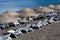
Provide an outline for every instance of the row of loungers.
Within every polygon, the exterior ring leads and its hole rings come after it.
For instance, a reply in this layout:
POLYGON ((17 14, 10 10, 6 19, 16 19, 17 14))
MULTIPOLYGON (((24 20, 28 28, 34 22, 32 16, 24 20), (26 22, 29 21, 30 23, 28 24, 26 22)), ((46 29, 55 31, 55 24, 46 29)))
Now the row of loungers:
POLYGON ((28 21, 33 21, 33 18, 30 18, 30 20, 28 20, 25 18, 23 19, 19 20, 21 19, 17 20, 19 21, 7 23, 4 24, 0 23, 0 29, 2 30, 10 27, 14 27, 18 25, 24 24, 30 22, 28 21))
POLYGON ((19 34, 24 35, 24 32, 27 33, 31 32, 30 31, 34 32, 33 29, 37 28, 41 29, 41 27, 45 27, 46 25, 51 24, 55 22, 53 19, 54 17, 49 18, 51 19, 46 19, 42 21, 40 21, 36 23, 32 24, 28 24, 24 27, 21 27, 17 29, 7 31, 7 33, 4 33, 4 36, 0 36, 0 40, 12 40, 12 38, 17 38, 17 37, 19 34))
MULTIPOLYGON (((3 30, 1 29, 6 29, 10 27, 14 27, 18 25, 25 24, 31 22, 35 20, 41 20, 38 18, 29 18, 29 19, 28 21, 25 17, 24 19, 19 19, 18 21, 14 22, 7 23, 3 24, 0 24, 0 29, 3 30)), ((60 17, 56 16, 54 17, 58 19, 54 19, 57 20, 60 18, 60 17)))
POLYGON ((25 24, 29 22, 32 22, 34 20, 39 20, 39 18, 34 18, 30 17, 32 18, 26 19, 27 18, 19 19, 19 20, 15 22, 6 23, 2 24, 4 23, 0 23, 0 28, 1 30, 6 29, 10 27, 14 27, 21 24, 25 24))

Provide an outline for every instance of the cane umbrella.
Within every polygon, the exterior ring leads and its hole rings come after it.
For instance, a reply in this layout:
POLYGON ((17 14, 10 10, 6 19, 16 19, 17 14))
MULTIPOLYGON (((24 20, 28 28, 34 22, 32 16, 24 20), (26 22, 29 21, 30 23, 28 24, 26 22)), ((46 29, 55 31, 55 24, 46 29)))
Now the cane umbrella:
POLYGON ((18 20, 18 18, 11 16, 10 16, 6 14, 0 14, 0 23, 5 23, 14 22, 18 20))
MULTIPOLYGON (((18 18, 11 16, 6 15, 8 14, 0 14, 0 23, 2 24, 6 24, 6 26, 10 26, 9 25, 8 23, 12 22, 16 22, 18 19, 18 18)), ((6 31, 7 33, 7 28, 6 31)))
POLYGON ((46 13, 50 12, 54 12, 54 10, 46 7, 44 7, 39 11, 42 12, 48 12, 46 13))
POLYGON ((47 7, 44 7, 38 11, 44 14, 44 18, 46 13, 50 13, 54 12, 54 10, 47 7))
POLYGON ((37 16, 37 15, 32 9, 28 8, 25 8, 21 10, 23 12, 19 14, 21 15, 19 16, 23 17, 26 17, 37 16))
POLYGON ((60 9, 60 5, 56 5, 54 8, 55 12, 59 14, 58 15, 59 17, 60 9))
POLYGON ((39 6, 36 10, 37 12, 41 12, 40 11, 43 7, 44 6, 39 6))
POLYGON ((18 12, 17 14, 16 12, 11 10, 8 10, 6 11, 2 14, 6 14, 10 16, 18 16, 18 12))
POLYGON ((54 9, 55 6, 51 4, 47 6, 49 7, 48 8, 54 9))

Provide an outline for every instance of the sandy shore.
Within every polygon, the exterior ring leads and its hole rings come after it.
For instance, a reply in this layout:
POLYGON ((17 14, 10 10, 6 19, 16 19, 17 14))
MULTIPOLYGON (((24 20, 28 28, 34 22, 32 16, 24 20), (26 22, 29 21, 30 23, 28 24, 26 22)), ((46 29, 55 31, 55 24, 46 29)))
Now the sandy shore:
MULTIPOLYGON (((45 26, 45 28, 38 29, 34 29, 34 32, 30 32, 23 35, 19 35, 18 38, 13 38, 13 40, 60 40, 60 22, 56 23, 55 23, 45 26)), ((16 28, 20 28, 18 27, 11 27, 13 28, 9 28, 8 30, 15 29, 16 28)), ((5 32, 7 31, 3 30, 1 31, 0 32, 1 33, 5 32)), ((36 22, 34 21, 35 22, 30 22, 32 23, 36 22)))

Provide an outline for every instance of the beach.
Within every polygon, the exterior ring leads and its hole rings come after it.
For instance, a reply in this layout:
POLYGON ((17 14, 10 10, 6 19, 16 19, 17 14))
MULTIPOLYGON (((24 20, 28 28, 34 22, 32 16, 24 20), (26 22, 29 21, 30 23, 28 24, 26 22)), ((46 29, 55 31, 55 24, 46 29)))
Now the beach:
MULTIPOLYGON (((45 26, 45 28, 41 27, 41 29, 34 29, 34 32, 25 33, 24 35, 18 35, 17 38, 13 38, 13 40, 60 40, 60 21, 59 23, 55 23, 45 26)), ((9 30, 14 29, 19 27, 14 27, 12 28, 7 29, 9 30)), ((5 32, 7 31, 3 30, 1 31, 0 32, 1 33, 5 32)))
POLYGON ((22 0, 24 1, 20 0, 8 0, 10 1, 6 0, 0 0, 0 6, 1 4, 0 9, 0 36, 3 36, 1 37, 0 38, 0 40, 60 40, 60 0, 45 0, 47 1, 41 0, 22 0), (16 37, 14 38, 10 36, 12 36, 16 37), (25 33, 21 32, 24 31, 25 31, 25 33), (7 34, 4 34, 5 33, 7 34))

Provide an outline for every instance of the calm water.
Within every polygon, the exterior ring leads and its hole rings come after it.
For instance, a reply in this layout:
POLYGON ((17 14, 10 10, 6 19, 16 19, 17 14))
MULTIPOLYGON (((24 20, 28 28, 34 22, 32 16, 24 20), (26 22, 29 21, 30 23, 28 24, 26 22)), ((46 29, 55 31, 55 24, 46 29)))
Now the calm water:
POLYGON ((57 5, 55 4, 60 4, 60 0, 0 0, 0 13, 6 10, 21 10, 21 9, 26 7, 31 8, 35 8, 41 5, 44 6, 48 6, 46 5, 52 4, 57 5))

